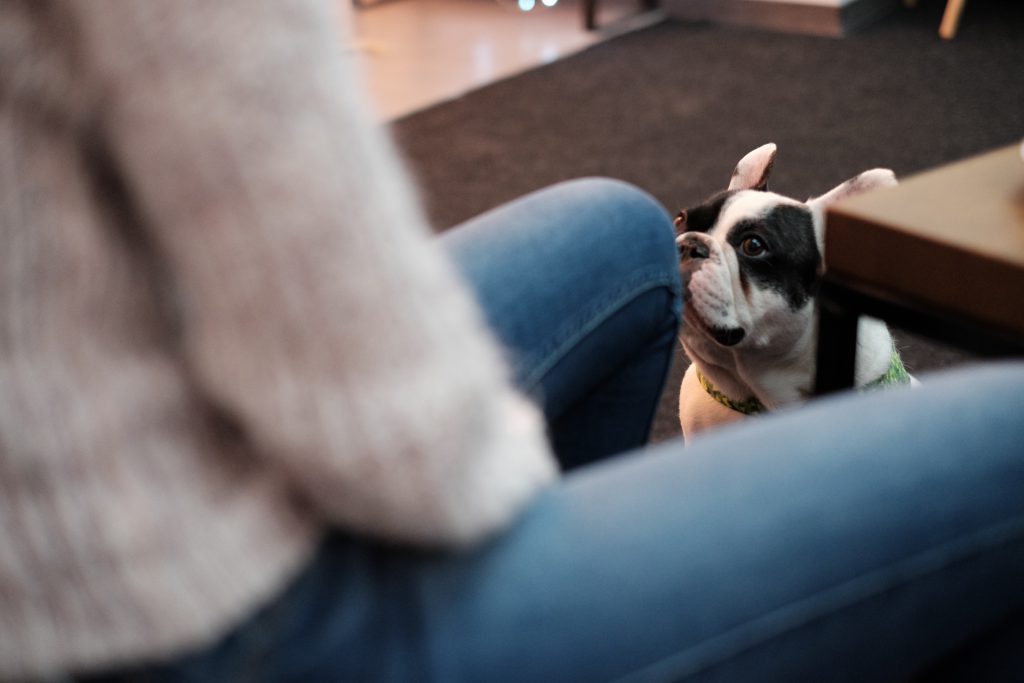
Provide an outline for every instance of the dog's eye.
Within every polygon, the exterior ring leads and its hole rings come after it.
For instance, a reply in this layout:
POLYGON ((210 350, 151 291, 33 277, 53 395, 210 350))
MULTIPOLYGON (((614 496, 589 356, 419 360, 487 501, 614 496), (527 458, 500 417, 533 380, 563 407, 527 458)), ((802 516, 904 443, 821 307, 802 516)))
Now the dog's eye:
POLYGON ((740 246, 743 253, 748 256, 753 257, 763 256, 767 251, 767 245, 764 239, 756 235, 751 235, 744 238, 740 246))

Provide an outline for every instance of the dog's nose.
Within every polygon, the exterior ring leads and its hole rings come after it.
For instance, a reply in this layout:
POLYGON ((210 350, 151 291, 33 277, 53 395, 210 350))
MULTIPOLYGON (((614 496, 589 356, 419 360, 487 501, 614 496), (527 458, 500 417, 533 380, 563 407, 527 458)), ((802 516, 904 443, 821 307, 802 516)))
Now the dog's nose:
POLYGON ((706 244, 696 237, 687 235, 681 238, 678 243, 679 256, 683 260, 708 259, 710 253, 706 244))

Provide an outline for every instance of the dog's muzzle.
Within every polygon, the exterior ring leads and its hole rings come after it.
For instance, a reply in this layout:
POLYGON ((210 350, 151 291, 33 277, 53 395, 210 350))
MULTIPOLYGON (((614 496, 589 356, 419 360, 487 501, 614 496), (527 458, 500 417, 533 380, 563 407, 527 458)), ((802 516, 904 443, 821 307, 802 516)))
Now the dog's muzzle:
POLYGON ((681 261, 701 261, 710 257, 710 249, 697 235, 690 233, 685 233, 677 238, 677 248, 681 261))

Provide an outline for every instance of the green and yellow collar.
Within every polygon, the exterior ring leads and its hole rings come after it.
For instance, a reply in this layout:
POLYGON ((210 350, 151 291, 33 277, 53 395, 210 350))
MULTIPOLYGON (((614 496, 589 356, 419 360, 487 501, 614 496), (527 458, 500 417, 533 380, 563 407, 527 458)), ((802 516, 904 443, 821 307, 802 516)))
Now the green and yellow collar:
MULTIPOLYGON (((758 398, 753 396, 741 401, 731 399, 713 386, 703 373, 697 370, 697 377, 706 392, 716 401, 727 408, 746 415, 753 415, 768 411, 758 398)), ((903 364, 899 352, 893 349, 888 369, 882 376, 861 388, 863 390, 873 389, 909 383, 911 379, 903 364)))
POLYGON ((766 410, 762 403, 757 398, 753 396, 741 401, 737 401, 730 398, 715 388, 702 372, 698 368, 697 373, 697 378, 707 393, 716 401, 722 405, 732 410, 748 415, 754 415, 765 411, 766 410))

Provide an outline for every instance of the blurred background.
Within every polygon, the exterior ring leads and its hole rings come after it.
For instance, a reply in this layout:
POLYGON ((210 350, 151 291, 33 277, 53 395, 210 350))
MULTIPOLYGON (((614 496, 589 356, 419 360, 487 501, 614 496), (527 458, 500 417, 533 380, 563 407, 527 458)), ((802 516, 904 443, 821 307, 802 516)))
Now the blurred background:
POLYGON ((664 19, 663 12, 639 12, 638 0, 601 0, 595 4, 599 30, 586 30, 583 19, 583 0, 363 0, 355 2, 355 25, 360 53, 364 57, 372 96, 382 117, 389 120, 466 93, 470 90, 565 57, 597 43, 664 19))

